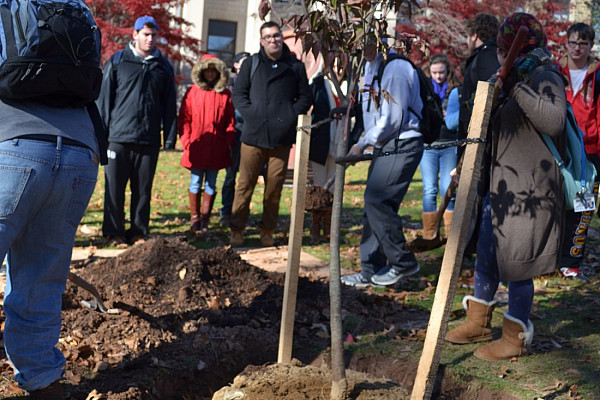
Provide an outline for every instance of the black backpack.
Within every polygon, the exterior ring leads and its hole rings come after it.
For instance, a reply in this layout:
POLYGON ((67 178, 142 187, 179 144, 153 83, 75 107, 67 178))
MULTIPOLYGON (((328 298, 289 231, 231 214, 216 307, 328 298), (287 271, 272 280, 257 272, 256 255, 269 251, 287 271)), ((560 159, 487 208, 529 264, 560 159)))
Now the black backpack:
POLYGON ((101 37, 100 32, 89 9, 83 0, 4 0, 0 6, 0 47, 0 97, 11 99, 31 99, 55 106, 62 107, 72 106, 78 107, 90 104, 98 97, 101 88, 102 72, 100 68, 101 52, 101 37))
POLYGON ((443 113, 440 98, 435 93, 430 78, 426 76, 421 68, 413 64, 411 60, 404 56, 396 53, 390 53, 387 58, 387 62, 382 62, 379 67, 376 79, 380 83, 386 64, 396 59, 401 59, 409 62, 416 71, 418 76, 420 91, 420 95, 423 105, 421 113, 417 113, 409 106, 408 110, 420 119, 419 130, 423 137, 424 143, 431 144, 439 138, 441 129, 443 125, 444 121, 443 113))

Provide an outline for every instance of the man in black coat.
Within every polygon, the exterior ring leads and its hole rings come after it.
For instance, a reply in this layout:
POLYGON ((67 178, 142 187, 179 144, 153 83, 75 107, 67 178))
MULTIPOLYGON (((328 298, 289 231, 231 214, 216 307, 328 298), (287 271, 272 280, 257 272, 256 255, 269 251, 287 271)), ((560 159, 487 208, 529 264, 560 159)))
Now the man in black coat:
POLYGON ((236 80, 233 92, 233 102, 236 109, 242 115, 244 122, 241 140, 239 177, 230 220, 231 235, 230 242, 232 246, 238 247, 244 244, 243 232, 248 219, 250 203, 257 180, 265 162, 267 166, 263 204, 263 214, 259 225, 261 233, 261 245, 270 246, 274 245, 273 234, 277 224, 280 197, 285 179, 290 148, 295 140, 298 115, 306 113, 311 106, 312 98, 304 65, 298 61, 283 42, 283 36, 279 25, 269 20, 260 27, 261 40, 261 48, 259 53, 247 59, 243 64, 236 80))
POLYGON ((105 193, 104 216, 102 230, 108 244, 120 246, 126 242, 133 243, 143 239, 149 232, 151 192, 160 149, 162 142, 161 131, 163 131, 164 149, 173 149, 177 138, 176 90, 173 70, 168 60, 163 57, 156 45, 158 25, 152 16, 142 16, 137 19, 134 26, 133 39, 125 48, 116 52, 105 65, 100 96, 97 102, 104 125, 108 132, 108 163, 105 167, 105 193), (125 231, 125 192, 128 180, 131 188, 130 228, 125 231))
MULTIPOLYGON (((481 13, 466 21, 465 25, 468 35, 467 40, 469 49, 472 51, 465 64, 464 73, 464 79, 459 98, 460 103, 459 116, 459 139, 463 139, 467 137, 469 124, 473 107, 473 103, 478 81, 487 81, 496 73, 500 66, 497 58, 496 49, 496 37, 498 32, 499 24, 498 18, 489 14, 481 13)), ((460 153, 463 148, 459 148, 460 153)))

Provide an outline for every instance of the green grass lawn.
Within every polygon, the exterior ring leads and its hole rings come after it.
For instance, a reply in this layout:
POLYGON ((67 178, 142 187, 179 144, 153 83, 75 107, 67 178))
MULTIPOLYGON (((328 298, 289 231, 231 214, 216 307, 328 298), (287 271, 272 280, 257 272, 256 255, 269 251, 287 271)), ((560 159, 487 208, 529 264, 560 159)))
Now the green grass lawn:
MULTIPOLYGON (((535 355, 519 358, 518 362, 486 363, 471 356, 477 345, 445 345, 441 359, 447 372, 474 385, 478 385, 494 390, 501 390, 523 399, 600 399, 600 283, 596 274, 589 283, 563 279, 557 275, 536 279, 536 291, 532 319, 535 326, 535 355)), ((209 234, 198 238, 189 236, 189 213, 188 200, 189 172, 179 165, 181 151, 161 152, 154 184, 151 218, 151 234, 187 236, 190 243, 199 248, 209 248, 228 244, 229 231, 218 224, 218 210, 221 202, 220 193, 215 203, 209 234)), ((363 162, 347 168, 344 190, 340 253, 343 267, 355 270, 360 270, 359 248, 364 187, 369 163, 363 162)), ((401 288, 406 294, 403 301, 408 305, 430 310, 444 251, 443 247, 417 256, 422 268, 422 279, 401 288)), ((100 245, 104 188, 103 173, 101 169, 97 186, 76 239, 76 246, 100 245)), ((405 222, 408 237, 420 226, 422 184, 418 170, 399 211, 405 222)), ((373 351, 397 354, 398 358, 419 359, 422 341, 414 342, 414 351, 408 353, 382 338, 384 334, 369 339, 369 344, 355 351, 373 351)), ((280 243, 287 244, 290 219, 292 188, 287 184, 283 192, 280 210, 280 224, 275 237, 280 243)), ((263 185, 258 183, 251 204, 251 225, 247 231, 247 245, 258 246, 259 236, 253 224, 260 218, 263 185)), ((586 252, 586 266, 597 266, 600 245, 598 234, 599 222, 597 216, 592 221, 590 238, 586 252)), ((309 234, 309 214, 305 213, 303 250, 327 262, 330 252, 328 244, 310 245, 309 234)), ((464 316, 460 303, 464 295, 472 293, 469 289, 458 288, 450 324, 455 323, 464 316)), ((505 306, 497 309, 494 315, 494 326, 500 326, 505 306)), ((217 188, 221 187, 225 171, 219 172, 217 188)), ((352 325, 352 318, 348 318, 344 323, 352 325)), ((382 295, 390 292, 379 290, 382 295)))

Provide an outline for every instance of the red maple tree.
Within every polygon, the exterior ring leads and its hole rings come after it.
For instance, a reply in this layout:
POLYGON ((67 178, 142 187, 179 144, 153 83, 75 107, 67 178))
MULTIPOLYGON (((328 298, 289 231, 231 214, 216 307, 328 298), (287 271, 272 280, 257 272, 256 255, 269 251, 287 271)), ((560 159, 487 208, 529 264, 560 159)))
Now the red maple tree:
POLYGON ((159 34, 161 38, 157 46, 170 60, 182 60, 193 64, 200 51, 200 41, 189 35, 190 23, 181 17, 175 14, 176 10, 180 9, 187 0, 156 0, 152 1, 136 0, 85 0, 94 16, 102 34, 102 62, 106 61, 114 52, 124 47, 132 38, 133 26, 135 21, 139 16, 148 15, 154 17, 160 28, 159 34))
POLYGON ((516 10, 530 13, 540 20, 544 26, 548 37, 548 48, 557 56, 565 53, 564 40, 561 35, 565 33, 570 23, 565 17, 566 6, 556 1, 552 0, 543 3, 535 0, 503 0, 461 1, 430 0, 422 9, 413 14, 411 22, 398 24, 397 31, 403 36, 412 39, 413 45, 411 52, 411 58, 421 65, 427 62, 430 54, 443 53, 447 54, 453 64, 457 67, 468 57, 467 38, 464 22, 481 12, 499 16, 500 20, 509 15, 516 10))

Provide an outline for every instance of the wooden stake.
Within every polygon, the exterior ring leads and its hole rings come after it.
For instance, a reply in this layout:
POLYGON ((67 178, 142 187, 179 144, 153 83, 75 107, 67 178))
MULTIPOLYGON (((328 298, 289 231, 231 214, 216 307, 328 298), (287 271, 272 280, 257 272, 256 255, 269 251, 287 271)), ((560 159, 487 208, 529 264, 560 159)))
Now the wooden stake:
MULTIPOLYGON (((297 133, 294 167, 292 202, 290 214, 291 218, 288 249, 288 254, 283 303, 278 358, 278 363, 291 363, 295 309, 297 297, 298 277, 303 231, 308 162, 310 142, 310 130, 299 129, 297 133)), ((307 115, 299 115, 298 126, 311 126, 311 117, 307 115)))
MULTIPOLYGON (((481 162, 485 146, 483 143, 466 145, 456 200, 453 218, 446 246, 429 322, 422 355, 419 364, 410 400, 431 399, 433 389, 446 333, 447 323, 452 309, 455 292, 466 246, 469 239, 470 227, 476 200, 476 189, 482 173, 487 173, 481 170, 481 162)), ((469 128, 468 137, 474 139, 485 137, 488 127, 491 111, 494 92, 494 84, 480 81, 477 87, 475 102, 469 128)))

